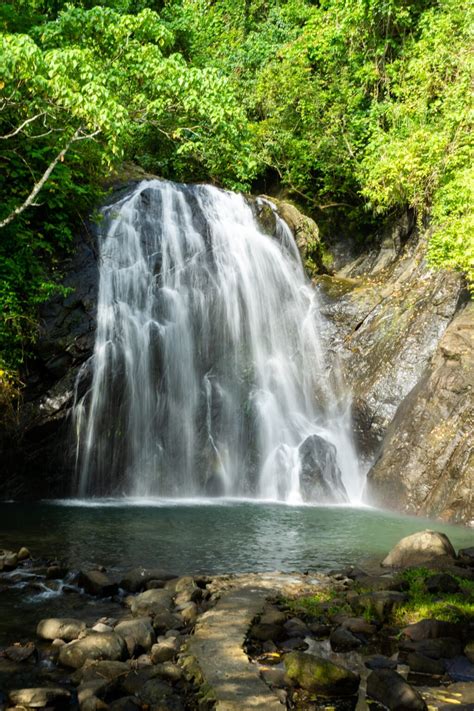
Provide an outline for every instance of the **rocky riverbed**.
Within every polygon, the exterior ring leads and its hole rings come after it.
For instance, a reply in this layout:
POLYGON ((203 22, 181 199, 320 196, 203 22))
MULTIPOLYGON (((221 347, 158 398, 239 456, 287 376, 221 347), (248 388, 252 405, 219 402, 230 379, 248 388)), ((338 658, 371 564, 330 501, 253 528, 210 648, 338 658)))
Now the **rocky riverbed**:
POLYGON ((367 570, 354 566, 326 575, 315 572, 288 574, 277 573, 213 576, 175 576, 166 571, 136 567, 116 580, 102 568, 78 571, 67 570, 60 561, 35 560, 26 548, 0 555, 0 582, 2 593, 22 583, 25 595, 41 588, 77 597, 74 617, 38 619, 30 635, 17 639, 13 624, 10 642, 0 652, 0 707, 5 708, 131 709, 181 710, 190 709, 330 709, 474 709, 474 548, 455 552, 445 535, 424 531, 402 540, 380 565, 367 570))

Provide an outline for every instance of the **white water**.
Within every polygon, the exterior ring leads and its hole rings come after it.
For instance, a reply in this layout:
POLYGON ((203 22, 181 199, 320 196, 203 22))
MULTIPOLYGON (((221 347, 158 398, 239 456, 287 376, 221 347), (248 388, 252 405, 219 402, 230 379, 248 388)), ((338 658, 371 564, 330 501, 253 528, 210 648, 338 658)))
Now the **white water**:
POLYGON ((360 497, 361 483, 350 431, 349 398, 334 391, 319 334, 324 326, 320 319, 316 295, 306 279, 291 231, 278 217, 276 238, 264 234, 244 197, 207 186, 186 186, 160 181, 145 181, 131 194, 106 210, 102 233, 98 317, 91 389, 76 404, 78 496, 186 497, 209 496, 241 497, 297 503, 305 500, 318 503, 354 501, 360 497))

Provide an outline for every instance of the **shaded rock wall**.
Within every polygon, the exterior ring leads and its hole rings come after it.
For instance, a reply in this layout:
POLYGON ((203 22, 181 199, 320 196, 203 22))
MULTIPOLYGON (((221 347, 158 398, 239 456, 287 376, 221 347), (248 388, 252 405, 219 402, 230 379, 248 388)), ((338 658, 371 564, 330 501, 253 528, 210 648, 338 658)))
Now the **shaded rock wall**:
POLYGON ((403 401, 389 427, 378 456, 368 475, 368 493, 372 501, 379 505, 413 513, 421 513, 457 522, 474 523, 474 304, 470 303, 462 309, 448 327, 420 381, 403 401))

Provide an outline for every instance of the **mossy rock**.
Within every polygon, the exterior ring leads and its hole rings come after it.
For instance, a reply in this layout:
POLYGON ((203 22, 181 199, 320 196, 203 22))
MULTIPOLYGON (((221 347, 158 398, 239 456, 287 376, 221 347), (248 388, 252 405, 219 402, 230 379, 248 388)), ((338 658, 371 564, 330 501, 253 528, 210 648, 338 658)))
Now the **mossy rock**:
POLYGON ((284 664, 288 677, 302 688, 308 691, 330 697, 349 696, 357 693, 359 687, 360 679, 358 675, 343 667, 323 658, 300 652, 291 652, 284 657, 284 664))

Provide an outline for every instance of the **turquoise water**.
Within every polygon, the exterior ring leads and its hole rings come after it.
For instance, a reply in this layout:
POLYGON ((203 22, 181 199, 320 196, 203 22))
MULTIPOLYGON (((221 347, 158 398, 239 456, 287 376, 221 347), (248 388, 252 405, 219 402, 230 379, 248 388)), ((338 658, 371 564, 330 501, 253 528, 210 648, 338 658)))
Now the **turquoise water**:
POLYGON ((194 501, 138 500, 116 500, 51 502, 34 504, 0 503, 0 540, 3 547, 17 548, 25 544, 36 557, 61 558, 73 569, 98 563, 118 572, 136 565, 156 566, 177 574, 190 573, 219 573, 280 570, 285 571, 321 570, 325 571, 368 558, 383 557, 400 538, 413 532, 429 528, 445 532, 456 548, 474 544, 474 532, 470 529, 447 525, 425 519, 408 517, 369 508, 296 506, 260 502, 209 500, 194 501))

